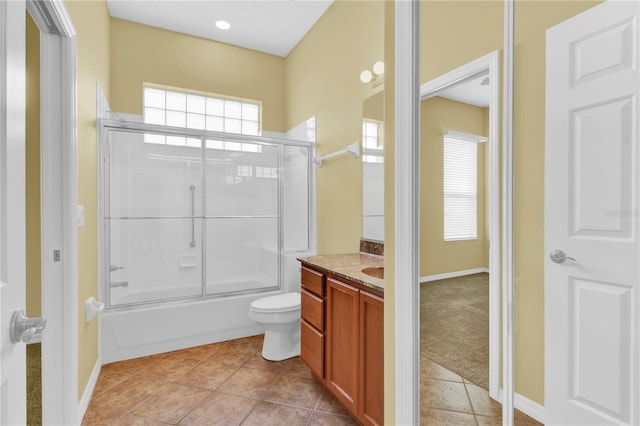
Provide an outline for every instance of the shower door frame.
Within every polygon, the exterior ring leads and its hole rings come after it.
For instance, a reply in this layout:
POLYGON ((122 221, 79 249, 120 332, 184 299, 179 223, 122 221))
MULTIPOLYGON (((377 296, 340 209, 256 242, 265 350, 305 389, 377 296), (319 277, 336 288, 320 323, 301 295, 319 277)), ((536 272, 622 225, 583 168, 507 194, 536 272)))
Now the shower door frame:
MULTIPOLYGON (((237 134, 158 125, 130 121, 101 118, 97 120, 99 138, 98 145, 99 165, 98 169, 99 183, 99 244, 102 250, 99 261, 101 296, 110 311, 131 309, 140 306, 168 304, 189 300, 195 301, 256 292, 257 293, 282 289, 284 242, 284 196, 284 179, 283 175, 284 151, 285 146, 296 146, 308 149, 307 162, 307 214, 309 226, 307 228, 307 252, 312 246, 312 205, 313 185, 312 174, 313 142, 308 142, 237 134), (200 232, 201 240, 201 291, 199 295, 191 295, 155 300, 112 305, 111 300, 110 289, 108 285, 111 248, 110 224, 107 223, 106 213, 110 211, 110 181, 109 144, 107 135, 109 131, 115 131, 144 134, 151 133, 174 136, 197 138, 201 140, 201 216, 185 216, 184 219, 202 219, 200 232), (265 217, 277 219, 278 262, 277 269, 277 285, 258 289, 244 290, 214 294, 207 294, 206 245, 206 219, 217 219, 203 214, 206 209, 206 139, 250 143, 278 147, 277 215, 233 216, 239 218, 260 218, 265 217)), ((177 217, 168 216, 173 219, 177 217)))

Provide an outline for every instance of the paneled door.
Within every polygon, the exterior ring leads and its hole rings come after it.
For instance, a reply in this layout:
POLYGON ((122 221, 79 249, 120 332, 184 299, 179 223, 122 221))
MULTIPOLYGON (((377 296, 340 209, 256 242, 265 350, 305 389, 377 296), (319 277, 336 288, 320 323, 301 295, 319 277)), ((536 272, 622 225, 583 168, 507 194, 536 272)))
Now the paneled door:
POLYGON ((545 424, 556 425, 640 424, 640 381, 639 358, 640 326, 638 311, 640 307, 640 205, 640 155, 638 131, 638 102, 640 75, 638 71, 639 47, 638 25, 640 1, 607 1, 548 30, 546 48, 545 238, 545 424))
POLYGON ((0 6, 0 340, 0 425, 26 424, 26 377, 25 344, 20 341, 13 343, 10 333, 11 318, 16 309, 25 308, 25 158, 25 25, 26 21, 24 1, 1 1, 0 6))

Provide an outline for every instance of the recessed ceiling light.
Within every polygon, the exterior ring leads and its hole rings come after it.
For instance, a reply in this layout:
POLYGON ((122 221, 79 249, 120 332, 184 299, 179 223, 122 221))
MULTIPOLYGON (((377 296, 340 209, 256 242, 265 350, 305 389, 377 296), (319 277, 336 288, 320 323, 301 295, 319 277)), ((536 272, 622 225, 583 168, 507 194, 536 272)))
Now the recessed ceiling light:
POLYGON ((221 29, 222 30, 226 30, 230 29, 231 26, 229 22, 222 20, 217 20, 215 24, 217 28, 221 29))

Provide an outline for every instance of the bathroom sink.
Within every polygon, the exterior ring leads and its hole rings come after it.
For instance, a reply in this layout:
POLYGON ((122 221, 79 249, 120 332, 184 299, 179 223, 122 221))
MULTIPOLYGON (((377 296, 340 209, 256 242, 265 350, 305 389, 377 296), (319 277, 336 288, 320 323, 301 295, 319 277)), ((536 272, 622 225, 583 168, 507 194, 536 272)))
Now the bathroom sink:
POLYGON ((384 278, 384 267, 366 267, 361 270, 363 273, 372 277, 382 279, 384 278))

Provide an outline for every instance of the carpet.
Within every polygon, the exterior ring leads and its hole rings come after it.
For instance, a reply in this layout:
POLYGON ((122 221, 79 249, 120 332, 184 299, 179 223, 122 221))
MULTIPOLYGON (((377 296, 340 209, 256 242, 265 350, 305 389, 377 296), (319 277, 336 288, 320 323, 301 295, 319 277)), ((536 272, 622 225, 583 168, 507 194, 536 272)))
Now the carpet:
POLYGON ((26 345, 27 383, 27 425, 32 426, 38 426, 42 425, 42 411, 41 378, 41 343, 35 343, 26 345))
POLYGON ((489 275, 484 273, 424 283, 422 283, 420 291, 421 319, 420 333, 421 337, 421 353, 430 359, 483 388, 488 389, 489 343, 489 275))

